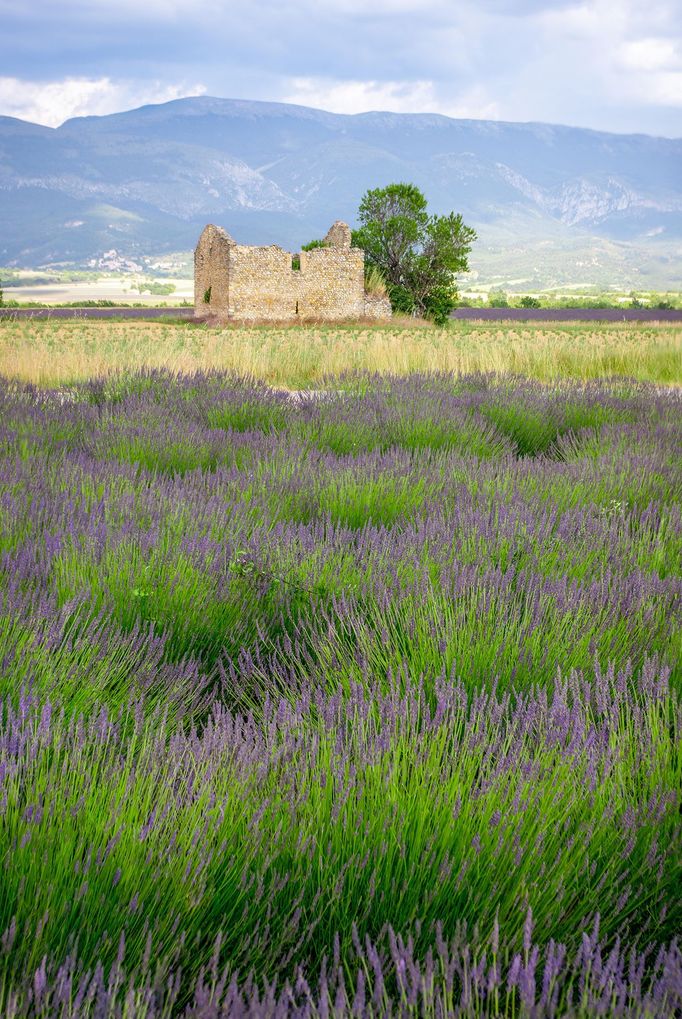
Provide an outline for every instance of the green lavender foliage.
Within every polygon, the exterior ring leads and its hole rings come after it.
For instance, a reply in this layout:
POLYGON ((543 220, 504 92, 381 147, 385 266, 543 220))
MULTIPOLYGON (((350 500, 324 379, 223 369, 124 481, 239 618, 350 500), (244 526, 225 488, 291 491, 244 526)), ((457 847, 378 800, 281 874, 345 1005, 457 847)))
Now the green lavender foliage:
MULTIPOLYGON (((647 973, 654 973, 655 946, 671 942, 680 929, 680 579, 680 396, 635 383, 541 386, 486 376, 344 377, 321 395, 293 399, 246 380, 216 374, 175 379, 154 373, 91 383, 64 395, 4 383, 0 396, 0 862, 0 1008, 17 1015, 49 1015, 45 987, 69 958, 84 972, 115 972, 122 945, 132 985, 149 988, 149 1017, 174 987, 166 1014, 212 1015, 203 1007, 184 1013, 210 972, 295 983, 298 966, 314 983, 333 956, 351 981, 372 978, 366 939, 380 948, 387 995, 371 1014, 390 1015, 403 979, 387 945, 394 930, 412 936, 411 956, 423 965, 438 938, 455 939, 473 962, 492 952, 504 973, 513 973, 517 954, 529 967, 533 943, 546 961, 559 941, 573 960, 596 921, 603 950, 646 951, 647 973)), ((467 1015, 530 1015, 525 984, 485 976, 467 1015)), ((551 1014, 589 1014, 589 979, 565 972, 551 1014)), ((647 1006, 634 988, 641 1015, 672 1007, 668 989, 647 1006)), ((409 1013, 435 1015, 433 985, 409 1013)))

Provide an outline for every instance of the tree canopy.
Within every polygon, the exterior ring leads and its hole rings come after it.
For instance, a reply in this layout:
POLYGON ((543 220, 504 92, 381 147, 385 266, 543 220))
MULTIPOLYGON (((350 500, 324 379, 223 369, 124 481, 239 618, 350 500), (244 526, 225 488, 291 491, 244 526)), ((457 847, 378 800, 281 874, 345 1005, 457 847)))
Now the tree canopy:
POLYGON ((366 265, 376 267, 384 277, 394 310, 423 315, 442 323, 456 303, 457 295, 456 274, 468 270, 468 255, 476 235, 473 229, 465 225, 460 214, 430 215, 427 209, 427 199, 414 184, 398 183, 386 187, 368 190, 363 197, 358 212, 359 228, 353 232, 353 244, 364 249, 366 265))

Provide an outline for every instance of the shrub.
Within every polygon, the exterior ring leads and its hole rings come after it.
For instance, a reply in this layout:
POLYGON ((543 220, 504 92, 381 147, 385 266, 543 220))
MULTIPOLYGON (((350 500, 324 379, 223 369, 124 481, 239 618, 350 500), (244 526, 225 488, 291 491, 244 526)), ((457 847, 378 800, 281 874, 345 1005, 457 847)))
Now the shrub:
POLYGON ((154 296, 168 296, 175 292, 176 286, 171 283, 165 283, 154 281, 144 287, 144 290, 154 296))
POLYGON ((425 315, 437 325, 444 325, 448 319, 451 312, 455 306, 456 302, 456 292, 452 286, 443 285, 445 286, 435 287, 429 292, 425 301, 425 315))
POLYGON ((508 308, 509 304, 507 298, 506 293, 502 290, 498 288, 490 289, 488 300, 489 306, 495 308, 508 308))
POLYGON ((413 295, 406 286, 398 285, 391 285, 388 289, 392 310, 400 314, 412 315, 416 313, 416 307, 413 295))

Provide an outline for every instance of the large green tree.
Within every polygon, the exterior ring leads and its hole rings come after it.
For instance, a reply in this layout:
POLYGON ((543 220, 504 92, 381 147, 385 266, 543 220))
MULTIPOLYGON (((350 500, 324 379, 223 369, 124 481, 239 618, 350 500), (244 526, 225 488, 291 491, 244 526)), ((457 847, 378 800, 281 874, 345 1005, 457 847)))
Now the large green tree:
POLYGON ((353 232, 353 244, 364 249, 367 266, 375 266, 384 277, 394 310, 419 314, 442 323, 457 302, 456 274, 468 270, 468 255, 476 235, 474 229, 465 225, 460 214, 429 215, 425 196, 414 184, 399 183, 366 191, 358 211, 359 228, 353 232))

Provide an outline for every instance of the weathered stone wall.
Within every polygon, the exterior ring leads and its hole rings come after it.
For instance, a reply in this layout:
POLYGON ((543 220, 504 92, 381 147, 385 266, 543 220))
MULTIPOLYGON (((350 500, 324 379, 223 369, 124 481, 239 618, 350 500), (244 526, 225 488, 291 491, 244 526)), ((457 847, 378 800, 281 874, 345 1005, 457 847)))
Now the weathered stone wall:
POLYGON ((202 232, 194 254, 194 299, 195 315, 200 316, 211 314, 227 316, 228 312, 229 298, 229 253, 235 241, 222 229, 209 223, 202 232))
POLYGON ((338 220, 333 223, 324 239, 326 244, 333 247, 347 249, 351 248, 352 238, 351 228, 343 221, 338 220))
POLYGON ((230 275, 228 317, 235 320, 285 320, 295 318, 298 298, 298 272, 292 269, 292 255, 278 246, 258 247, 235 245, 230 249, 229 270, 230 275))
POLYGON ((392 314, 390 301, 387 296, 365 293, 364 298, 364 310, 363 317, 375 320, 380 320, 390 318, 392 314))
POLYGON ((195 252, 195 315, 202 318, 208 314, 233 321, 303 321, 312 319, 333 321, 364 317, 380 318, 391 314, 385 303, 379 305, 373 297, 368 304, 364 289, 364 254, 361 249, 351 247, 351 232, 347 224, 337 220, 331 227, 325 239, 327 246, 299 253, 299 268, 294 268, 292 254, 275 245, 260 247, 238 245, 223 231, 211 225, 203 231, 195 252))
POLYGON ((358 248, 327 247, 314 249, 308 252, 300 252, 301 268, 298 282, 299 304, 299 316, 310 319, 334 320, 362 317, 364 305, 364 253, 358 248))

